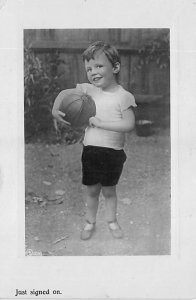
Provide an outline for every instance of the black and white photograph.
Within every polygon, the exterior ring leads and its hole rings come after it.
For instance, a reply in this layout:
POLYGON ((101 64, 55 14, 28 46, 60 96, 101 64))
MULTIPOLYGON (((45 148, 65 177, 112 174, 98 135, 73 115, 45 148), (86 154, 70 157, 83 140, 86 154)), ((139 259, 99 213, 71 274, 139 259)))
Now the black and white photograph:
POLYGON ((196 24, 196 0, 120 0, 13 0, 0 0, 0 227, 0 299, 73 299, 194 300, 196 296, 195 282, 196 274, 196 236, 195 167, 196 145, 195 123, 196 107, 196 37, 194 28, 196 24))
POLYGON ((143 29, 112 29, 24 29, 24 80, 25 168, 25 217, 26 251, 27 255, 150 255, 169 255, 171 242, 170 204, 170 29, 143 29))

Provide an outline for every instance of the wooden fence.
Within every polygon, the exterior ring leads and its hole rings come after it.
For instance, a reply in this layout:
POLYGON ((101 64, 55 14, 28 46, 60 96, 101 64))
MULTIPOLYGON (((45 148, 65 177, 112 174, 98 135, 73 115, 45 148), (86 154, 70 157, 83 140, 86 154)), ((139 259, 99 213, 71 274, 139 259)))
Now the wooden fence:
MULTIPOLYGON (((59 79, 60 88, 63 89, 75 87, 77 83, 87 82, 84 66, 81 55, 89 44, 97 40, 102 40, 115 46, 119 51, 121 58, 121 70, 119 80, 123 87, 134 94, 138 103, 149 103, 153 100, 167 106, 167 108, 157 110, 157 120, 160 114, 169 114, 168 108, 170 91, 170 71, 169 67, 164 68, 160 68, 156 61, 151 61, 139 68, 140 54, 142 49, 152 41, 164 39, 169 33, 169 29, 165 28, 159 29, 154 29, 150 28, 146 29, 125 29, 113 28, 111 29, 28 29, 24 30, 24 45, 33 49, 44 60, 45 55, 50 52, 57 50, 65 63, 59 66, 60 81, 59 79)), ((163 47, 159 50, 160 54, 169 50, 163 47)))
MULTIPOLYGON (((65 64, 61 66, 59 72, 64 73, 61 80, 61 87, 66 88, 74 86, 79 82, 80 83, 86 81, 86 76, 83 63, 81 58, 81 54, 86 47, 92 42, 99 40, 103 40, 112 44, 119 50, 121 57, 121 62, 120 83, 128 90, 136 94, 169 94, 170 84, 169 68, 160 68, 154 60, 140 69, 138 68, 139 56, 139 50, 151 41, 158 39, 169 33, 169 29, 45 29, 37 30, 25 30, 24 33, 25 43, 31 44, 31 47, 43 57, 49 51, 59 50, 61 57, 65 62, 65 64)), ((165 51, 167 49, 161 49, 161 51, 165 51)))

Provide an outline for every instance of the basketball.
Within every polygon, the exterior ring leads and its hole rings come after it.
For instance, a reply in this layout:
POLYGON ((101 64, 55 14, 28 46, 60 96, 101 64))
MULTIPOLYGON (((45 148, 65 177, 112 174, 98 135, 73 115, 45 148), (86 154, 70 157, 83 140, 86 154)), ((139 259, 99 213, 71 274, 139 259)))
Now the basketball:
POLYGON ((69 94, 65 95, 61 102, 59 109, 61 112, 65 113, 65 115, 64 119, 71 124, 72 127, 78 128, 82 127, 86 125, 87 126, 89 122, 89 118, 96 115, 96 108, 95 103, 91 96, 85 93, 79 91, 75 89, 75 91, 74 91, 69 94))

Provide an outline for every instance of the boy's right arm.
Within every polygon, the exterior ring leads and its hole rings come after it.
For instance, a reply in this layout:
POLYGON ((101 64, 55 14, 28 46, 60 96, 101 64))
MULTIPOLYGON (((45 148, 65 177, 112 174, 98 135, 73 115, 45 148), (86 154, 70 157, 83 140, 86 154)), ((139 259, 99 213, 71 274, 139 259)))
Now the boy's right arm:
POLYGON ((65 113, 61 112, 59 109, 62 101, 65 95, 66 95, 72 92, 75 89, 68 89, 61 91, 57 97, 56 98, 53 105, 52 112, 53 117, 58 121, 67 125, 70 125, 70 123, 64 120, 63 117, 65 117, 65 113))

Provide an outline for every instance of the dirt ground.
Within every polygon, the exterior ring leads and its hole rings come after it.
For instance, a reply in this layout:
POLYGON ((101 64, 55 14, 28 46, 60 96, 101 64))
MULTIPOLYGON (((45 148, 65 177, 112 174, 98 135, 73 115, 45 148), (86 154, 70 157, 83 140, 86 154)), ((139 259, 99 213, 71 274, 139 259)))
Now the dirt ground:
POLYGON ((124 232, 124 239, 116 240, 110 235, 104 215, 104 200, 101 194, 96 230, 92 238, 87 241, 80 240, 80 232, 84 224, 85 208, 85 189, 81 184, 81 166, 80 159, 82 148, 81 144, 67 145, 41 143, 27 144, 25 152, 26 216, 26 255, 76 256, 137 255, 170 255, 170 140, 169 129, 157 129, 153 135, 148 137, 138 137, 135 132, 127 135, 127 141, 125 149, 127 156, 127 160, 118 187, 118 216, 119 222, 124 232))

